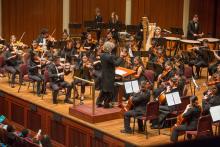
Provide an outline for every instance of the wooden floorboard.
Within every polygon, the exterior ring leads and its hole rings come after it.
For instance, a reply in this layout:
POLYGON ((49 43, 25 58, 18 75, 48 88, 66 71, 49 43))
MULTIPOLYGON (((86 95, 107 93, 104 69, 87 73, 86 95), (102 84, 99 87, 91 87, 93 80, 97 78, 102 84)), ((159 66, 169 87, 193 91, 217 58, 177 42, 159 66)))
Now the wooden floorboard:
MULTIPOLYGON (((17 84, 15 88, 10 88, 7 82, 7 78, 3 78, 0 82, 0 89, 11 94, 21 98, 22 99, 26 101, 28 101, 36 105, 57 113, 62 115, 68 118, 81 123, 88 126, 99 130, 117 138, 119 138, 140 146, 149 146, 161 144, 170 143, 168 135, 162 135, 164 134, 169 134, 169 129, 162 129, 161 131, 161 135, 158 135, 158 134, 157 130, 153 130, 149 128, 148 127, 149 137, 150 138, 146 139, 144 134, 140 134, 136 132, 135 132, 134 136, 133 134, 124 134, 120 133, 120 130, 123 129, 123 119, 117 119, 109 121, 93 124, 84 121, 76 118, 69 115, 69 107, 73 105, 69 104, 64 104, 63 102, 64 98, 63 96, 59 96, 59 104, 56 104, 56 105, 52 103, 51 95, 51 91, 47 89, 47 94, 45 95, 43 100, 32 93, 31 94, 32 88, 31 86, 30 89, 27 89, 27 86, 22 86, 20 93, 17 92, 18 88, 17 84)), ((91 103, 91 101, 90 90, 88 86, 86 89, 86 94, 85 103, 91 103)), ((206 81, 206 78, 203 76, 206 75, 206 70, 205 68, 202 72, 202 79, 198 80, 198 84, 201 85, 206 81)), ((200 98, 199 99, 201 103, 202 94, 205 89, 207 89, 205 87, 201 87, 200 91, 196 91, 196 95, 200 98)), ((70 76, 66 79, 71 82, 71 80, 70 76)), ((191 95, 190 90, 189 90, 187 95, 191 95)), ((96 91, 96 96, 98 95, 98 91, 96 91)), ((79 101, 77 100, 77 104, 79 104, 79 101)))

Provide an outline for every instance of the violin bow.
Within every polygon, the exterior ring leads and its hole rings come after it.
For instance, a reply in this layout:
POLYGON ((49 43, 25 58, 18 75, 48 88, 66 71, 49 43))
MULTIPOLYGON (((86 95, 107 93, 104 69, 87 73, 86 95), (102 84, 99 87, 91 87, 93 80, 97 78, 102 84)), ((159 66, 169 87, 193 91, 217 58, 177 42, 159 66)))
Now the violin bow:
POLYGON ((23 38, 26 32, 23 32, 19 40, 20 43, 23 38))

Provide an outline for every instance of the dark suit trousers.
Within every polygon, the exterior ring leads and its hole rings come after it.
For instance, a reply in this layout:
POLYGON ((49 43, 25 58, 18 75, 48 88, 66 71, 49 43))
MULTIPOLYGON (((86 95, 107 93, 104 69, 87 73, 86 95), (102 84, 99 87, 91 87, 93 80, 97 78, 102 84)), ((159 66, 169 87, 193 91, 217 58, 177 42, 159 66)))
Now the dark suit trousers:
POLYGON ((53 101, 56 102, 57 100, 57 98, 60 87, 65 88, 67 89, 66 96, 65 100, 68 100, 71 96, 71 92, 72 86, 68 83, 65 81, 61 81, 63 82, 51 82, 51 86, 53 93, 52 92, 53 97, 53 101))
POLYGON ((96 105, 98 105, 102 104, 103 100, 104 101, 104 105, 107 105, 112 101, 113 97, 113 93, 111 92, 105 92, 102 90, 101 90, 98 97, 96 101, 96 105))
MULTIPOLYGON (((174 142, 177 142, 178 141, 178 137, 181 132, 190 131, 191 130, 195 130, 195 128, 190 126, 188 126, 185 124, 178 126, 173 128, 173 129, 170 140, 174 142)), ((190 135, 186 137, 190 139, 192 137, 190 135)))
POLYGON ((37 82, 37 94, 40 94, 41 92, 40 88, 41 84, 41 81, 43 83, 42 86, 42 91, 44 91, 45 86, 44 77, 41 75, 29 75, 29 78, 32 80, 37 82))
POLYGON ((19 83, 23 82, 22 81, 22 78, 20 74, 18 73, 20 73, 19 66, 20 65, 16 66, 7 66, 4 68, 12 74, 11 81, 12 84, 16 84, 15 83, 16 74, 19 74, 19 83))
MULTIPOLYGON (((130 122, 130 118, 133 117, 141 116, 144 114, 142 112, 133 110, 129 110, 131 111, 128 111, 124 113, 124 129, 127 131, 131 131, 130 122)), ((143 121, 138 119, 138 124, 139 130, 143 130, 143 121)))

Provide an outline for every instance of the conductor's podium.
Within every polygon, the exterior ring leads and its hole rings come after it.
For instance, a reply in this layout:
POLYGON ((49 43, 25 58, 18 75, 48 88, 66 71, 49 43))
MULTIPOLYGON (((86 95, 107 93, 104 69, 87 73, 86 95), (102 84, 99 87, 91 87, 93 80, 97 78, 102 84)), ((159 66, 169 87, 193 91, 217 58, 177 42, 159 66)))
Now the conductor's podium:
MULTIPOLYGON (((106 108, 108 109, 101 107, 96 107, 95 102, 95 84, 93 81, 89 81, 76 77, 73 78, 86 82, 92 86, 92 105, 90 102, 89 104, 77 105, 76 104, 75 98, 74 97, 73 106, 69 108, 69 114, 73 116, 88 122, 93 123, 97 123, 115 119, 118 119, 122 117, 122 112, 120 107, 116 106, 112 108, 106 108)), ((135 72, 135 71, 121 67, 117 67, 115 72, 116 74, 117 75, 122 77, 122 80, 126 77, 130 76, 136 73, 135 72)), ((118 99, 119 103, 122 103, 119 101, 123 101, 120 99, 118 99)))

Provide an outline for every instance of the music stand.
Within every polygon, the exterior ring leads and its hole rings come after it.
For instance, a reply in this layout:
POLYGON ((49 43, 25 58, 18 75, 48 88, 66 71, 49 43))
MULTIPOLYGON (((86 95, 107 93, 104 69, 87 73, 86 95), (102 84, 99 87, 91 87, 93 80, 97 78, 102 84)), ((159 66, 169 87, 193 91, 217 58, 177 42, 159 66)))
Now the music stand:
POLYGON ((69 29, 80 29, 82 25, 83 24, 75 23, 69 23, 69 29))
POLYGON ((170 27, 170 29, 172 33, 172 34, 177 35, 184 35, 183 29, 181 28, 174 27, 170 27))
POLYGON ((137 32, 138 26, 136 25, 127 25, 126 27, 126 31, 130 33, 134 33, 137 32))

